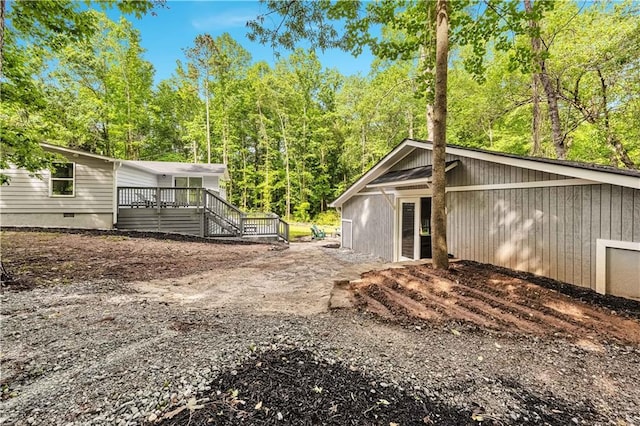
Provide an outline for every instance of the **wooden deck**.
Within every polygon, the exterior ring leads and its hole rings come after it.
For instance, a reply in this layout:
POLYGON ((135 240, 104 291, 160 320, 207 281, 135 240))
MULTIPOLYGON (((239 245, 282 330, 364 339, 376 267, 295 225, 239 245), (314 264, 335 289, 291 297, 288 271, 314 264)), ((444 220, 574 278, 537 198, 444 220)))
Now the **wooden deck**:
POLYGON ((289 224, 276 215, 268 213, 245 213, 232 205, 215 193, 203 188, 178 188, 118 187, 118 216, 117 227, 121 229, 185 234, 206 237, 227 237, 273 239, 289 242, 289 224))

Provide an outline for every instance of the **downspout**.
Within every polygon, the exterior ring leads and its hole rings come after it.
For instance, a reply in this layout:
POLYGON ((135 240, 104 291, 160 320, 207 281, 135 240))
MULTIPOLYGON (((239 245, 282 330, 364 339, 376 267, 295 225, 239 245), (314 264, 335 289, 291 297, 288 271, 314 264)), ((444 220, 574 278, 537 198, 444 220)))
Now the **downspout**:
POLYGON ((123 163, 119 161, 114 161, 113 164, 113 220, 112 229, 116 227, 118 216, 118 199, 117 172, 123 163))

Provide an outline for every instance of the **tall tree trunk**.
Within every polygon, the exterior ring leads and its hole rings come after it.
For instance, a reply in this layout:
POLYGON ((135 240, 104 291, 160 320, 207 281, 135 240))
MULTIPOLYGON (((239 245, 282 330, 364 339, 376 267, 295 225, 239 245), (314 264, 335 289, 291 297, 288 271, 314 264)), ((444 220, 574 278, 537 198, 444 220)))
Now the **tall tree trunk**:
MULTIPOLYGON (((530 19, 529 26, 531 33, 531 44, 534 66, 534 70, 532 74, 532 102, 533 106, 532 111, 532 147, 531 151, 532 155, 540 155, 541 151, 541 138, 540 131, 541 123, 540 98, 540 71, 538 68, 539 61, 541 60, 541 40, 539 34, 539 26, 537 21, 530 19)), ((532 0, 524 0, 524 7, 526 12, 530 14, 533 12, 533 7, 532 0)))
POLYGON ((532 98, 533 102, 532 115, 532 149, 531 151, 532 155, 537 156, 541 154, 541 123, 540 98, 539 91, 540 93, 540 77, 538 73, 534 73, 532 77, 532 98))
MULTIPOLYGON (((597 72, 600 82, 602 98, 602 106, 607 144, 613 149, 618 160, 623 163, 626 168, 636 168, 636 166, 629 156, 627 152, 622 145, 618 137, 614 133, 611 127, 608 105, 608 86, 600 68, 597 68, 597 72)), ((619 164, 614 164, 612 165, 616 166, 619 164)))
POLYGON ((6 4, 5 0, 0 0, 0 77, 4 76, 3 75, 3 69, 4 47, 4 42, 5 20, 6 4))
POLYGON ((426 109, 426 117, 427 139, 429 140, 433 140, 434 130, 434 106, 431 104, 427 104, 426 109))
POLYGON ((562 133, 558 103, 558 95, 555 88, 553 86, 546 67, 546 60, 539 58, 540 75, 540 79, 546 95, 548 104, 548 112, 551 124, 552 138, 558 159, 565 159, 566 155, 565 137, 562 133))
POLYGON ((261 108, 260 101, 257 104, 260 125, 259 126, 259 133, 262 140, 265 146, 265 182, 263 194, 263 210, 267 212, 271 212, 271 199, 270 176, 270 161, 269 144, 268 137, 264 120, 264 116, 261 108))
POLYGON ((414 136, 414 120, 413 113, 411 110, 407 110, 406 115, 407 115, 408 129, 408 138, 413 140, 414 136))
MULTIPOLYGON (((427 140, 433 140, 434 124, 434 117, 433 104, 427 103, 425 111, 426 125, 427 137, 426 135, 427 140)), ((427 69, 423 64, 427 61, 428 48, 424 44, 420 46, 420 56, 421 68, 425 68, 422 71, 424 75, 434 72, 432 69, 427 69)), ((430 31, 432 28, 432 23, 428 22, 427 25, 428 26, 427 31, 430 31)), ((431 19, 430 14, 428 17, 428 21, 431 19)), ((427 98, 431 98, 428 95, 427 98)))
POLYGON ((286 207, 285 216, 288 222, 290 220, 291 206, 291 181, 290 177, 289 154, 288 145, 286 135, 286 127, 284 117, 279 113, 278 115, 280 120, 282 136, 283 144, 284 142, 285 164, 286 188, 286 207))
POLYGON ((207 72, 204 83, 205 95, 206 117, 206 131, 207 153, 207 163, 210 164, 211 162, 211 152, 210 129, 210 108, 209 91, 208 76, 207 72))
POLYGON ((448 252, 446 236, 446 201, 445 196, 446 178, 445 174, 446 142, 447 96, 448 60, 449 39, 448 41, 449 20, 447 0, 437 0, 436 9, 436 58, 435 81, 434 123, 433 144, 432 227, 433 232, 432 241, 432 248, 433 264, 436 269, 449 269, 448 252))
POLYGON ((361 144, 362 148, 361 163, 361 171, 363 175, 365 173, 366 161, 365 159, 366 155, 366 136, 364 123, 361 128, 361 144))

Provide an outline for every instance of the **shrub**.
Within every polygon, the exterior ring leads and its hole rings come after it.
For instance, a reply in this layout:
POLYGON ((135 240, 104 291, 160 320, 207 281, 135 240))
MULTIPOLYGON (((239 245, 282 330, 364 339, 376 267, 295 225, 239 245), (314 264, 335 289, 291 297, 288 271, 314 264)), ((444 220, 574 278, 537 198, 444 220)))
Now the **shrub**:
POLYGON ((340 226, 340 215, 335 209, 331 209, 326 211, 318 213, 314 218, 314 222, 319 225, 332 226, 340 226))

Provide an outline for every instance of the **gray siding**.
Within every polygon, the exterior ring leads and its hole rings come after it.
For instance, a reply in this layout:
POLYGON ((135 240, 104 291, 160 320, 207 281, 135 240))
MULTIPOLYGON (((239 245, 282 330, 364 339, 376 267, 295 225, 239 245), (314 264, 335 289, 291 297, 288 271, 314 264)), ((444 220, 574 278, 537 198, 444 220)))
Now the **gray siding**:
MULTIPOLYGON (((383 195, 379 195, 354 196, 344 204, 342 208, 342 218, 352 220, 352 225, 351 229, 353 241, 352 249, 359 252, 368 253, 375 255, 387 260, 393 260, 394 220, 394 215, 395 211, 383 195)), ((389 195, 391 202, 395 203, 394 197, 389 195)))
MULTIPOLYGON (((524 169, 517 167, 479 160, 455 155, 447 154, 446 161, 461 160, 458 165, 447 173, 447 186, 454 186, 483 185, 490 184, 528 182, 534 181, 566 179, 568 177, 559 175, 524 169)), ((403 170, 432 164, 432 151, 417 149, 393 166, 390 170, 392 171, 403 170)))
POLYGON ((596 239, 600 238, 627 241, 640 242, 638 219, 640 215, 640 191, 606 184, 595 185, 478 191, 451 192, 447 194, 449 251, 457 257, 530 272, 589 288, 595 289, 596 239))
POLYGON ((117 228, 124 230, 131 230, 161 232, 185 234, 192 235, 202 235, 201 224, 202 218, 202 214, 201 210, 188 208, 176 209, 135 208, 131 209, 119 209, 117 228))
MULTIPOLYGON (((114 199, 113 174, 113 163, 82 156, 78 156, 71 159, 76 164, 75 171, 75 197, 50 197, 49 192, 49 171, 41 172, 42 179, 29 176, 28 172, 14 168, 4 171, 11 179, 10 184, 0 186, 0 209, 4 214, 27 213, 37 214, 54 213, 113 213, 114 199)), ((50 226, 45 223, 39 223, 32 226, 50 226)))
POLYGON ((123 164, 117 171, 117 187, 156 187, 158 184, 158 178, 154 173, 145 171, 123 164))

